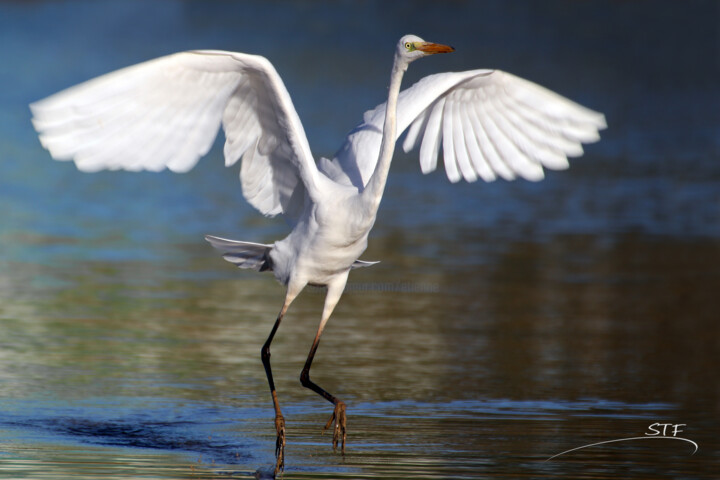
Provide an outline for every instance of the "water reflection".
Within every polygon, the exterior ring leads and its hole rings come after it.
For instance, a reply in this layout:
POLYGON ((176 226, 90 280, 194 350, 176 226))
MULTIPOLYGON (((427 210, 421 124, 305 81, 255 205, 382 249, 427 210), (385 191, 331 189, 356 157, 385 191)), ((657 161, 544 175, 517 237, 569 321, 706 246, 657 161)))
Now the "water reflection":
POLYGON ((356 272, 325 333, 312 373, 316 381, 348 402, 348 455, 332 455, 329 437, 319 435, 331 408, 299 385, 298 376, 319 320, 323 295, 310 289, 293 304, 273 345, 273 369, 288 425, 287 478, 443 479, 448 478, 715 478, 718 455, 720 388, 715 371, 719 362, 720 204, 717 121, 717 67, 713 64, 716 9, 711 2, 652 2, 556 2, 539 7, 532 2, 399 3, 399 8, 326 3, 226 2, 123 2, 0 2, 0 31, 4 40, 0 124, 0 476, 16 478, 249 478, 273 460, 272 409, 258 352, 282 303, 283 291, 269 276, 242 274, 223 262, 200 238, 206 233, 270 242, 287 232, 282 222, 260 218, 242 199, 235 171, 225 170, 218 148, 190 174, 79 173, 70 165, 52 162, 40 147, 29 123, 27 104, 63 87, 136 61, 187 48, 220 47, 262 53, 272 58, 287 81, 316 154, 329 155, 363 110, 380 101, 389 66, 377 56, 403 32, 456 43, 458 54, 414 70, 415 78, 435 71, 497 66, 532 78, 607 114, 610 130, 570 170, 549 175, 542 183, 449 184, 441 175, 419 176, 416 157, 398 154, 366 258, 382 263, 356 272), (672 442, 618 444, 586 449, 545 463, 550 456, 585 444, 640 435, 654 422, 684 423, 686 435, 701 446, 695 456, 672 442), (258 19, 277 19, 282 36, 258 19), (360 37, 366 50, 347 55, 360 37))
MULTIPOLYGON (((276 380, 289 424, 288 477, 309 478, 329 468, 335 478, 378 477, 467 478, 479 475, 510 474, 517 478, 571 471, 585 461, 600 466, 605 455, 636 455, 632 461, 653 471, 663 464, 682 471, 702 463, 675 446, 615 446, 579 453, 559 463, 539 464, 545 458, 583 443, 631 436, 664 419, 692 425, 692 439, 701 444, 700 460, 715 441, 708 412, 717 412, 718 394, 713 368, 717 358, 718 327, 714 317, 718 251, 716 242, 683 242, 627 236, 610 245, 582 236, 556 237, 552 243, 512 242, 478 275, 477 266, 439 268, 440 260, 398 258, 403 270, 385 264, 353 277, 362 285, 388 285, 409 278, 421 285, 439 285, 438 292, 348 290, 322 343, 314 371, 317 380, 349 403, 351 450, 345 458, 330 454, 329 439, 318 434, 331 410, 299 386, 297 378, 318 320, 323 295, 310 291, 294 305, 278 335, 273 357, 276 380)), ((127 264, 90 262, 54 272, 30 301, 6 297, 0 310, 8 335, 4 337, 0 392, 7 402, 0 430, 20 433, 20 439, 3 447, 17 463, 21 452, 6 447, 24 448, 32 438, 57 439, 71 451, 85 444, 76 460, 79 475, 89 475, 82 459, 92 456, 108 469, 118 465, 106 457, 147 449, 155 465, 169 452, 179 452, 158 477, 184 477, 175 469, 200 458, 205 472, 214 463, 229 471, 250 471, 272 458, 271 410, 258 354, 283 293, 270 277, 244 276, 209 258, 197 262, 201 246, 184 246, 190 254, 166 270, 161 262, 127 264), (199 267, 204 279, 193 281, 190 273, 199 267), (139 282, 132 280, 145 271, 150 276, 139 282), (40 403, 27 403, 27 398, 46 398, 40 403)), ((382 239, 373 246, 377 258, 395 258, 382 239)), ((16 288, 31 279, 13 278, 16 288)), ((127 466, 142 472, 142 464, 127 466)))

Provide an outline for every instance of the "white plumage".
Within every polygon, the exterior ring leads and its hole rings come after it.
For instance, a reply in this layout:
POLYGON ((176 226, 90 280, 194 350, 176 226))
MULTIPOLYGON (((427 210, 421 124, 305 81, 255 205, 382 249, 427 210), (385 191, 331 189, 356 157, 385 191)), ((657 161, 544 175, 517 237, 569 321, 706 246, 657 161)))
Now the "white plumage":
POLYGON ((220 51, 197 51, 179 53, 125 68, 89 81, 32 104, 33 124, 40 134, 41 143, 56 160, 74 160, 80 170, 90 172, 104 169, 137 171, 142 170, 158 171, 167 168, 176 172, 187 172, 209 151, 222 123, 226 135, 225 150, 226 165, 231 166, 247 153, 241 179, 245 198, 266 216, 282 213, 298 183, 299 164, 303 162, 314 169, 314 164, 302 126, 283 83, 270 63, 264 57, 220 51))
MULTIPOLYGON (((208 152, 222 124, 226 139, 224 150, 226 166, 232 166, 245 154, 240 177, 245 198, 265 216, 294 212, 289 203, 296 188, 302 188, 299 163, 312 170, 314 165, 303 129, 283 82, 271 64, 263 57, 223 51, 197 51, 179 53, 122 69, 66 90, 31 105, 34 125, 42 143, 56 160, 74 160, 81 171, 95 171, 104 169, 188 171, 208 152)), ((599 140, 598 130, 606 127, 603 115, 581 106, 538 85, 497 69, 431 74, 399 94, 397 110, 397 137, 409 130, 402 147, 407 152, 420 146, 420 164, 423 174, 435 171, 440 153, 451 182, 523 178, 536 181, 544 177, 543 167, 556 170, 568 168, 567 158, 583 155, 582 144, 599 140)), ((336 181, 362 188, 377 165, 385 114, 385 103, 364 114, 364 122, 351 132, 333 160, 335 168, 322 161, 319 168, 336 181)))
POLYGON ((271 271, 287 288, 285 301, 261 354, 276 411, 276 472, 284 466, 285 424, 278 402, 270 366, 270 343, 289 305, 307 284, 326 285, 327 293, 321 321, 301 376, 301 383, 336 405, 329 425, 334 422, 333 446, 345 445, 345 404, 311 381, 308 373, 323 329, 343 291, 351 268, 373 265, 358 259, 365 249, 385 187, 396 140, 405 131, 404 151, 418 148, 422 173, 434 172, 441 157, 449 180, 542 179, 545 169, 565 169, 568 165, 567 158, 583 154, 582 144, 599 140, 598 130, 605 128, 605 117, 528 81, 498 70, 478 70, 430 75, 400 93, 401 78, 411 61, 431 54, 449 52, 454 49, 407 35, 396 46, 387 102, 364 114, 364 121, 350 133, 334 158, 314 161, 301 123, 284 84, 270 62, 263 57, 223 51, 190 51, 159 58, 99 77, 32 104, 33 122, 43 144, 57 160, 73 160, 81 171, 95 171, 103 169, 188 171, 209 151, 221 125, 225 132, 224 161, 229 167, 241 160, 240 179, 245 199, 266 216, 283 214, 293 229, 287 237, 269 245, 206 236, 207 240, 224 254, 225 259, 242 268, 271 271))

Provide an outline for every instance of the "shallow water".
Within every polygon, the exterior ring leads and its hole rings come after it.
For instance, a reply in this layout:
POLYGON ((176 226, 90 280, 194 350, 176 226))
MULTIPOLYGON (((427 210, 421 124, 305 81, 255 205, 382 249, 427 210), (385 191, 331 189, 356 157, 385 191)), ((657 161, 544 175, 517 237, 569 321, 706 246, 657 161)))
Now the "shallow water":
POLYGON ((0 2, 2 50, 0 136, 0 478, 250 478, 273 465, 274 436, 272 408, 259 352, 282 302, 283 290, 268 276, 236 271, 201 240, 205 233, 269 242, 287 232, 282 220, 265 220, 243 201, 235 172, 223 169, 220 147, 189 174, 78 173, 72 165, 54 162, 39 145, 30 124, 27 103, 96 74, 179 49, 217 47, 269 55, 286 80, 317 154, 329 156, 363 111, 381 101, 389 60, 381 58, 399 34, 410 32, 455 45, 458 53, 411 69, 411 79, 431 72, 498 66, 539 81, 607 114, 610 130, 565 172, 549 173, 546 181, 450 185, 441 173, 422 177, 412 156, 398 155, 365 259, 382 263, 355 272, 327 329, 312 370, 315 381, 347 402, 349 435, 346 456, 332 453, 330 436, 320 434, 332 407, 300 386, 298 378, 319 319, 324 291, 309 288, 292 306, 273 344, 273 369, 288 430, 286 478, 382 479, 509 478, 714 478, 720 468, 720 385, 716 371, 720 358, 720 157, 718 72, 717 51, 716 2, 653 2, 546 2, 541 10, 532 2, 442 3, 395 3, 392 12, 378 4, 179 2, 126 2, 0 2), (648 438, 655 423, 684 424, 677 436, 699 444, 671 438, 648 438), (290 46, 259 20, 269 18, 293 41, 290 46), (367 51, 345 54, 367 35, 367 51))

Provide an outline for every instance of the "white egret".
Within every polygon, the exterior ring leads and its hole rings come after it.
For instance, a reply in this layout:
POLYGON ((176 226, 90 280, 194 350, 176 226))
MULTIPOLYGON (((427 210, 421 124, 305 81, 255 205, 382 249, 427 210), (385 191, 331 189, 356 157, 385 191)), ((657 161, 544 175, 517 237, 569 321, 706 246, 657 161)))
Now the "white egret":
POLYGON ((284 302, 261 352, 275 410, 276 440, 276 472, 284 467, 285 424, 276 393, 270 363, 270 344, 289 306, 307 284, 328 287, 320 323, 300 378, 301 383, 334 404, 334 412, 325 429, 334 424, 333 447, 344 450, 346 437, 346 404, 310 380, 310 369, 324 328, 346 285, 350 269, 373 264, 359 260, 377 215, 398 136, 408 130, 403 146, 406 152, 418 146, 421 170, 425 173, 435 170, 442 145, 444 167, 450 182, 522 178, 533 180, 543 179, 543 168, 567 169, 567 158, 583 154, 581 144, 599 140, 598 131, 606 127, 603 115, 585 108, 542 87, 499 70, 476 70, 430 75, 400 93, 401 80, 410 62, 432 54, 450 52, 454 49, 409 35, 402 37, 395 50, 387 102, 364 114, 364 121, 350 133, 333 159, 313 159, 304 130, 281 78, 267 59, 259 56, 221 51, 189 51, 155 59, 93 79, 30 105, 41 142, 56 160, 73 160, 81 171, 107 169, 188 171, 208 152, 222 124, 226 137, 224 152, 227 167, 241 159, 240 178, 244 198, 266 216, 284 215, 292 229, 287 237, 272 244, 249 243, 208 236, 207 240, 237 267, 271 272, 287 288, 284 302))

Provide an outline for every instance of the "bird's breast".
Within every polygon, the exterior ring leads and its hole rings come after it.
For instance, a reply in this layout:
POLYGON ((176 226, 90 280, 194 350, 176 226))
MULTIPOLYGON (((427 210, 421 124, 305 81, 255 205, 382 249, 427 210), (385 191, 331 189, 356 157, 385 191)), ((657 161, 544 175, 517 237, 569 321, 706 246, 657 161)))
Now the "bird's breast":
POLYGON ((302 217, 288 237, 276 243, 271 255, 276 276, 284 284, 291 277, 299 278, 304 282, 315 284, 326 284, 334 277, 347 271, 366 249, 368 234, 374 221, 374 215, 369 219, 361 209, 352 207, 352 203, 335 202, 335 204, 315 208, 302 217))

